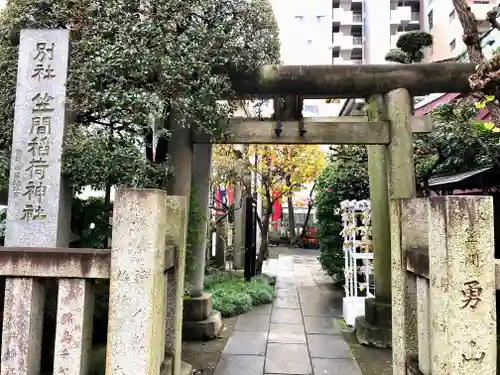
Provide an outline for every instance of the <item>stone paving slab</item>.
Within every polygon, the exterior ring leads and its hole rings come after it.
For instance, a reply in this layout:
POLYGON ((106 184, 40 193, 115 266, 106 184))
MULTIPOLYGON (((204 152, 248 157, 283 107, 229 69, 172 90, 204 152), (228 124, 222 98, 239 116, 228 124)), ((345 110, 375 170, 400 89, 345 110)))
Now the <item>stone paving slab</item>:
POLYGON ((282 297, 292 297, 299 298, 298 291, 293 289, 289 290, 285 289, 276 289, 275 292, 276 292, 276 296, 277 298, 282 297))
POLYGON ((314 375, 318 375, 322 374, 327 375, 360 375, 361 371, 358 365, 354 359, 332 359, 316 358, 312 358, 312 363, 314 375))
POLYGON ((223 354, 220 359, 215 371, 216 375, 236 375, 240 374, 251 375, 263 375, 263 370, 265 358, 264 356, 250 355, 231 355, 223 354))
POLYGON ((361 372, 339 330, 332 319, 343 314, 338 308, 331 309, 328 302, 332 299, 343 297, 331 288, 331 280, 324 276, 316 257, 284 255, 280 255, 279 260, 273 259, 265 263, 264 272, 276 276, 276 300, 271 304, 255 308, 249 313, 238 317, 232 336, 228 341, 215 371, 216 375, 361 375, 361 372))
POLYGON ((272 311, 272 304, 266 304, 268 305, 263 305, 254 307, 251 311, 243 315, 246 315, 244 316, 253 315, 270 315, 272 311))
POLYGON ((291 309, 301 309, 298 297, 290 296, 286 296, 288 297, 277 297, 274 302, 273 305, 274 308, 291 309))
POLYGON ((270 321, 270 314, 252 314, 248 315, 244 314, 244 315, 239 316, 234 328, 235 330, 250 331, 269 331, 270 321))
POLYGON ((271 323, 268 338, 268 342, 285 343, 295 343, 306 344, 306 337, 304 327, 302 324, 276 323, 271 323))
POLYGON ((310 375, 312 371, 307 346, 304 344, 289 344, 269 343, 267 349, 265 364, 265 373, 283 374, 306 375, 310 375))
POLYGON ((332 312, 330 308, 326 302, 324 302, 320 303, 302 304, 302 312, 304 316, 321 317, 330 317, 332 316, 332 312))
POLYGON ((302 324, 303 320, 301 310, 284 309, 274 308, 271 315, 271 322, 278 323, 287 323, 302 324))
POLYGON ((340 330, 335 325, 332 317, 316 317, 304 316, 305 329, 306 333, 311 334, 333 334, 337 335, 341 334, 340 330))
POLYGON ((353 356, 347 344, 341 335, 308 334, 307 336, 309 349, 311 358, 316 358, 353 359, 353 356))
POLYGON ((266 351, 266 348, 268 332, 260 331, 240 331, 234 330, 232 335, 228 341, 224 349, 223 353, 226 354, 255 355, 264 355, 266 351))

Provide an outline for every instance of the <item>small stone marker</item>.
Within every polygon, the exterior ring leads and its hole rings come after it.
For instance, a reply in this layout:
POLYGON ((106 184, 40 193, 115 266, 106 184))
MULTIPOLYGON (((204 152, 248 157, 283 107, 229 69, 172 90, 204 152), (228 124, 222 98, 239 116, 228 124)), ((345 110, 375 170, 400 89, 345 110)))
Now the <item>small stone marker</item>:
MULTIPOLYGON (((5 247, 68 247, 70 230, 71 194, 61 181, 61 161, 65 122, 65 100, 69 45, 69 30, 35 30, 21 30, 20 40, 13 138, 5 247)), ((5 291, 5 307, 3 320, 1 375, 37 375, 40 371, 40 363, 44 297, 44 288, 39 279, 7 277, 5 291)))
POLYGON ((12 148, 5 246, 29 247, 33 246, 46 247, 65 247, 69 241, 69 230, 71 203, 71 193, 61 179, 61 160, 65 129, 66 110, 65 106, 69 48, 69 30, 35 30, 21 30, 16 96, 14 127, 12 148))

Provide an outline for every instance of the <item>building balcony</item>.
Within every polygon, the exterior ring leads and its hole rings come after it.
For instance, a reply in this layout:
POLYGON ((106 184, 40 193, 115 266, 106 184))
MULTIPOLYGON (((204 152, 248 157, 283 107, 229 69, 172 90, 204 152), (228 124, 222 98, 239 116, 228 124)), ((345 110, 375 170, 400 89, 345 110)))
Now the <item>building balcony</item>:
POLYGON ((338 58, 333 58, 333 65, 361 65, 362 63, 362 59, 345 59, 341 57, 336 57, 338 58))
MULTIPOLYGON (((407 6, 403 6, 391 11, 391 24, 399 25, 404 24, 402 25, 407 24, 411 22, 412 20, 412 14, 411 7, 407 6)), ((418 12, 417 14, 417 20, 418 18, 418 12)))
POLYGON ((362 14, 353 12, 354 11, 347 11, 342 8, 334 8, 333 11, 333 22, 338 23, 345 25, 362 24, 363 20, 362 14))
POLYGON ((350 35, 345 35, 339 32, 340 33, 333 33, 333 48, 341 50, 352 50, 356 48, 362 48, 363 44, 363 37, 357 37, 350 35))

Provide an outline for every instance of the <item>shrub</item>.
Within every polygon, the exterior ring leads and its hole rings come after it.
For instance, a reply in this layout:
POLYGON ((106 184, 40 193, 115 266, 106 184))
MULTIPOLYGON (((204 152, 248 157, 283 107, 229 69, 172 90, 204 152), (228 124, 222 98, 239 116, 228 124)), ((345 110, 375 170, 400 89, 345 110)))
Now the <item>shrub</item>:
POLYGON ((344 256, 342 248, 343 239, 340 234, 342 227, 340 204, 342 200, 363 199, 368 199, 369 195, 367 168, 367 155, 365 146, 339 146, 332 150, 326 167, 316 182, 316 195, 314 201, 316 212, 318 236, 320 247, 320 253, 319 260, 323 269, 327 273, 336 281, 344 280, 344 256))
POLYGON ((213 304, 213 308, 221 312, 222 316, 229 317, 249 311, 255 306, 272 302, 275 296, 273 284, 274 280, 264 275, 257 276, 248 282, 244 280, 243 273, 238 271, 214 271, 207 274, 204 285, 205 289, 212 293, 213 304))

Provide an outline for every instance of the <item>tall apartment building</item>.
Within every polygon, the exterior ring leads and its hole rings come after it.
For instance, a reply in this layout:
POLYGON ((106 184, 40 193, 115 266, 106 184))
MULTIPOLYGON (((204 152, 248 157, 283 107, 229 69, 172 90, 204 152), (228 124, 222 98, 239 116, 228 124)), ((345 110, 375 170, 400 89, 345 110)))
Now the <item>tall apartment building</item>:
MULTIPOLYGON (((436 61, 456 57, 466 48, 462 40, 463 30, 455 11, 451 0, 422 0, 424 3, 423 29, 433 35, 433 46, 429 50, 425 60, 430 61, 436 61)), ((486 13, 498 4, 498 0, 467 0, 476 18, 479 32, 485 32, 491 27, 486 19, 486 13)))
POLYGON ((333 0, 333 21, 332 25, 333 37, 333 46, 332 55, 334 64, 355 64, 368 63, 372 64, 385 63, 385 55, 390 49, 395 47, 397 39, 401 33, 413 30, 419 30, 421 26, 421 0, 333 0))

